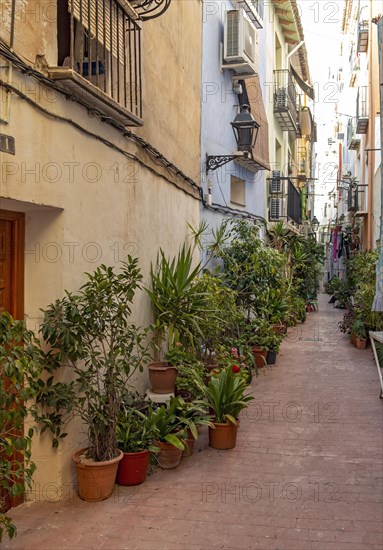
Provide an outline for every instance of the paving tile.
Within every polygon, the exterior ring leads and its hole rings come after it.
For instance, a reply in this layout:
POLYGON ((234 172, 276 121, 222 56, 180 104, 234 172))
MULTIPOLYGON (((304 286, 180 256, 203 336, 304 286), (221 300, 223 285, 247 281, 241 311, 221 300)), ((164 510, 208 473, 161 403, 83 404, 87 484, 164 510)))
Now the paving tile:
POLYGON ((207 431, 203 429, 194 456, 182 462, 179 468, 168 472, 157 468, 139 488, 116 487, 113 496, 105 502, 89 504, 74 495, 71 501, 58 503, 40 502, 27 503, 11 511, 20 532, 14 541, 4 541, 2 548, 12 550, 97 550, 215 550, 382 550, 383 485, 382 404, 378 397, 378 377, 370 350, 360 351, 352 347, 348 338, 337 331, 336 323, 344 313, 327 305, 327 296, 321 296, 320 312, 309 315, 307 323, 290 332, 276 366, 263 370, 252 384, 255 400, 242 415, 237 447, 230 451, 218 451, 208 447, 207 431))

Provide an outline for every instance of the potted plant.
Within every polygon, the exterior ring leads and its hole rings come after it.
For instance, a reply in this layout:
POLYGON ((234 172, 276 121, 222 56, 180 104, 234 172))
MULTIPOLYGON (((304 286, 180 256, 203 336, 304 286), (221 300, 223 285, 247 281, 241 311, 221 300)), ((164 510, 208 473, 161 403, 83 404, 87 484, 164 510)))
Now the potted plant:
POLYGON ((43 364, 39 344, 33 332, 27 329, 23 321, 14 320, 8 312, 4 311, 0 315, 0 400, 1 418, 0 441, 0 543, 4 532, 12 539, 17 533, 16 527, 7 511, 12 504, 21 503, 27 488, 31 488, 32 479, 36 466, 32 459, 32 439, 35 430, 31 427, 25 432, 24 423, 30 415, 35 418, 38 413, 35 403, 35 399, 40 389, 39 382, 43 364))
POLYGON ((172 365, 177 369, 177 373, 175 395, 183 397, 187 401, 194 401, 199 395, 199 390, 195 383, 195 372, 200 376, 203 376, 204 370, 202 363, 198 360, 193 352, 186 351, 181 343, 177 342, 175 346, 170 351, 165 354, 165 358, 168 364, 172 365))
POLYGON ((352 331, 355 337, 355 344, 358 350, 359 349, 365 349, 367 344, 367 333, 366 328, 362 320, 357 320, 353 322, 352 331))
POLYGON ((131 486, 140 484, 144 482, 146 478, 148 470, 150 458, 150 452, 155 453, 159 450, 154 443, 157 438, 157 430, 152 413, 152 408, 149 402, 135 396, 128 394, 124 400, 118 417, 117 428, 117 440, 118 448, 124 453, 122 458, 118 465, 116 482, 121 485, 131 486))
POLYGON ((179 398, 173 397, 164 404, 152 412, 152 419, 157 431, 157 439, 155 444, 159 449, 157 456, 158 465, 163 469, 171 469, 176 468, 179 464, 181 459, 182 453, 185 449, 185 444, 184 442, 187 438, 187 431, 185 427, 184 419, 180 416, 180 403, 179 398))
POLYGON ((181 425, 183 425, 186 431, 185 448, 182 453, 182 457, 188 457, 193 454, 194 444, 198 437, 198 428, 204 426, 213 426, 212 422, 210 421, 205 408, 201 403, 195 402, 187 402, 181 398, 178 398, 177 409, 177 414, 181 421, 181 425))
POLYGON ((119 460, 124 456, 117 443, 117 423, 124 395, 135 372, 143 369, 143 362, 149 357, 145 343, 146 332, 130 322, 131 311, 133 299, 142 279, 137 259, 129 257, 118 274, 113 268, 102 265, 92 274, 87 274, 87 281, 77 293, 66 292, 66 296, 52 304, 45 310, 41 332, 50 349, 46 355, 47 369, 53 374, 47 381, 40 400, 51 411, 47 420, 51 422, 51 430, 63 437, 61 429, 67 417, 78 416, 87 428, 88 447, 78 450, 72 457, 77 469, 78 494, 83 500, 94 501, 106 499, 112 494, 119 460), (73 377, 67 382, 54 380, 54 373, 65 370, 73 377))
POLYGON ((154 393, 174 393, 177 369, 165 361, 160 361, 163 345, 167 341, 167 349, 171 350, 178 341, 194 350, 196 341, 202 334, 198 324, 201 311, 206 307, 205 300, 205 290, 199 278, 201 264, 194 265, 192 249, 183 247, 176 258, 169 260, 161 249, 157 263, 157 269, 151 269, 151 289, 146 289, 152 303, 156 319, 153 329, 153 344, 155 351, 155 362, 149 364, 149 375, 154 393), (161 382, 163 377, 166 377, 166 382, 161 382))
POLYGON ((230 449, 235 447, 236 443, 237 430, 239 422, 239 415, 242 409, 246 408, 248 404, 253 398, 250 394, 245 394, 247 386, 246 381, 233 370, 231 364, 212 376, 207 386, 200 380, 196 380, 204 397, 202 401, 211 411, 214 418, 212 420, 214 426, 209 427, 209 444, 212 448, 221 449, 230 449))

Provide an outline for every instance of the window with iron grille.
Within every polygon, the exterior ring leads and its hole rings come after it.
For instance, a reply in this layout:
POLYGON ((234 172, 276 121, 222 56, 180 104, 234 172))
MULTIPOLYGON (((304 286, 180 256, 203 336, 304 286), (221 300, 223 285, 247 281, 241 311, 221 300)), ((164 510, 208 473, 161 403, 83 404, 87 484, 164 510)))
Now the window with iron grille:
POLYGON ((142 118, 141 57, 141 27, 140 22, 132 17, 128 9, 129 4, 121 0, 58 0, 58 66, 70 69, 115 102, 138 118, 142 118))

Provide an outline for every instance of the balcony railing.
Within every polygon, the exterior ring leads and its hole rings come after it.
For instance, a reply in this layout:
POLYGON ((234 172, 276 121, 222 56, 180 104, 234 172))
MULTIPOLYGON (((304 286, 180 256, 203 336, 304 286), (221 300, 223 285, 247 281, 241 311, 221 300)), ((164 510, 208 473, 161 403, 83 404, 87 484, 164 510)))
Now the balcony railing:
POLYGON ((274 70, 274 113, 283 131, 293 131, 298 137, 300 134, 300 94, 298 94, 293 76, 289 70, 274 70))
POLYGON ((68 0, 58 0, 58 66, 50 69, 50 76, 65 88, 81 99, 90 108, 105 116, 111 117, 126 125, 138 126, 142 124, 141 40, 141 26, 139 21, 133 18, 128 9, 129 5, 122 0, 68 0))
POLYGON ((252 22, 254 23, 257 28, 263 28, 264 8, 264 0, 237 0, 238 7, 243 8, 252 22))
POLYGON ((359 22, 358 29, 357 53, 363 53, 367 52, 368 48, 369 32, 369 21, 367 20, 363 20, 359 22))
POLYGON ((348 212, 352 211, 353 212, 358 211, 359 207, 358 202, 358 190, 356 189, 350 188, 348 191, 348 212))
POLYGON ((347 131, 347 141, 348 149, 351 150, 356 150, 359 148, 360 144, 360 138, 357 137, 356 132, 356 123, 355 118, 350 118, 348 122, 347 131))
POLYGON ((357 101, 357 106, 356 129, 356 134, 366 134, 369 120, 369 112, 368 93, 369 91, 368 86, 362 86, 358 88, 357 101))
POLYGON ((272 221, 284 220, 298 224, 302 224, 302 201, 301 192, 295 187, 290 178, 278 176, 278 173, 274 173, 272 178, 268 178, 269 186, 269 220, 272 221))

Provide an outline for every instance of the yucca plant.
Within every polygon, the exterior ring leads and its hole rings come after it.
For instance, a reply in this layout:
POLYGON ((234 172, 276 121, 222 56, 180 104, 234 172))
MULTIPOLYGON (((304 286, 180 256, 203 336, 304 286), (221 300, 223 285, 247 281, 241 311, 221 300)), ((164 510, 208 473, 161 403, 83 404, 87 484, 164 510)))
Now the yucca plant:
POLYGON ((176 257, 171 260, 166 257, 164 252, 160 249, 156 270, 152 265, 151 274, 151 289, 146 289, 153 305, 156 319, 155 327, 155 341, 158 349, 167 337, 168 349, 170 349, 179 341, 194 348, 197 339, 203 335, 199 323, 201 319, 201 312, 207 308, 205 286, 198 277, 201 271, 201 263, 195 265, 192 249, 184 246, 176 257))
POLYGON ((233 372, 231 364, 211 378, 207 386, 199 378, 195 381, 204 397, 199 403, 209 407, 214 412, 214 421, 218 423, 228 423, 237 424, 239 414, 243 409, 247 407, 249 402, 255 398, 248 393, 245 393, 247 388, 247 384, 244 378, 233 372))

